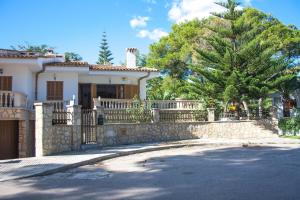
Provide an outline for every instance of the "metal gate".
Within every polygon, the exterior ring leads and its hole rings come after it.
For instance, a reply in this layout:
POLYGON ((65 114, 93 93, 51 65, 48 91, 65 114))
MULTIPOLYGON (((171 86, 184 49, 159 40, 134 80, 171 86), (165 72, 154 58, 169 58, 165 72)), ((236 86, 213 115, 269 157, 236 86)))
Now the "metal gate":
POLYGON ((97 143, 96 132, 96 110, 90 109, 82 109, 81 118, 81 124, 82 140, 82 144, 95 144, 97 143))
POLYGON ((17 158, 18 156, 18 137, 19 129, 18 122, 20 121, 4 121, 0 120, 0 159, 10 159, 17 158))

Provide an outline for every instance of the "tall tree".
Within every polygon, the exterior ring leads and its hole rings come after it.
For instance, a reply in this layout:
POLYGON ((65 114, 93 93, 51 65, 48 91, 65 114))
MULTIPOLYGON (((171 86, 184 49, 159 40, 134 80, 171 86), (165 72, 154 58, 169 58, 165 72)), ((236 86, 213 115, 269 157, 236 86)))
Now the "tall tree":
POLYGON ((104 64, 104 65, 108 64, 112 64, 112 62, 111 62, 113 59, 111 51, 110 52, 106 36, 106 32, 103 32, 102 37, 102 41, 100 47, 99 53, 99 57, 97 63, 98 64, 104 64))
POLYGON ((204 96, 210 96, 225 102, 234 102, 238 104, 242 103, 247 111, 248 106, 247 103, 251 99, 260 99, 265 97, 276 88, 275 83, 279 81, 282 82, 290 80, 295 74, 286 73, 289 69, 292 62, 286 55, 282 53, 285 45, 278 45, 279 41, 286 41, 287 34, 280 33, 279 29, 287 31, 291 31, 291 29, 283 25, 276 19, 271 16, 251 8, 243 10, 238 9, 238 3, 234 0, 227 0, 227 2, 216 3, 226 9, 227 11, 223 13, 215 13, 213 15, 222 21, 223 25, 209 25, 206 27, 214 33, 208 37, 204 36, 203 38, 209 44, 209 49, 196 49, 197 53, 197 63, 190 66, 193 72, 191 90, 199 92, 204 96))
POLYGON ((65 52, 65 61, 68 62, 77 61, 81 61, 82 59, 82 58, 79 54, 72 52, 65 52))

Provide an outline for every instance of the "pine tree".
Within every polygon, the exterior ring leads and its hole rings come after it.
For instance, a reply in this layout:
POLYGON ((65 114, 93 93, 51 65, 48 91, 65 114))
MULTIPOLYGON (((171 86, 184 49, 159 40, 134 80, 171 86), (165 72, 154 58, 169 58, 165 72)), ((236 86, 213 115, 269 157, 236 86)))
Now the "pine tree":
POLYGON ((109 49, 108 43, 106 37, 106 32, 103 32, 102 37, 102 41, 100 47, 99 53, 99 57, 97 63, 98 64, 108 65, 109 64, 114 64, 111 62, 113 59, 112 54, 110 50, 109 49))
POLYGON ((221 19, 222 23, 217 26, 208 26, 206 27, 214 33, 208 37, 204 38, 211 48, 207 49, 197 49, 198 59, 197 63, 191 66, 194 76, 190 77, 193 82, 190 90, 200 92, 204 96, 223 101, 226 109, 226 104, 230 102, 234 102, 239 105, 243 104, 245 109, 248 110, 248 102, 254 99, 258 100, 266 97, 270 92, 274 91, 279 83, 285 82, 291 80, 296 74, 285 73, 289 68, 292 61, 282 52, 284 45, 279 43, 287 37, 287 32, 292 31, 289 27, 282 25, 277 19, 251 8, 244 10, 237 9, 239 5, 235 0, 229 0, 226 2, 216 3, 228 10, 223 13, 214 13, 213 15, 221 19))

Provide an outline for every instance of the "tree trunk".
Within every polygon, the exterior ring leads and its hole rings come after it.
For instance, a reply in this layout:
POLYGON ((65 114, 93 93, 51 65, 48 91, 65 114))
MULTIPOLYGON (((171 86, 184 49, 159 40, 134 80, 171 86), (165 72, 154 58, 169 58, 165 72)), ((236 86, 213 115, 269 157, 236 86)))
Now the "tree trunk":
POLYGON ((225 112, 223 113, 227 112, 228 103, 230 102, 226 102, 224 108, 223 112, 225 112))
POLYGON ((248 121, 250 118, 250 114, 247 102, 246 101, 242 101, 244 107, 247 115, 248 121))
POLYGON ((262 110, 263 112, 262 108, 263 110, 262 106, 263 98, 260 98, 258 101, 259 114, 259 118, 262 118, 262 110))

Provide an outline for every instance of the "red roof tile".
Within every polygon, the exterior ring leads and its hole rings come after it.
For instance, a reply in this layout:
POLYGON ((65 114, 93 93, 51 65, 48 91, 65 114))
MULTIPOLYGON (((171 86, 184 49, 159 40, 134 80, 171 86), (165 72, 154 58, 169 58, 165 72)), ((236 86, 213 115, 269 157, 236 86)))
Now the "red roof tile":
POLYGON ((87 67, 90 65, 86 62, 78 61, 75 61, 71 62, 53 62, 44 64, 44 66, 50 66, 65 67, 87 67))
POLYGON ((156 72, 159 70, 152 68, 144 68, 146 67, 138 68, 129 68, 125 66, 117 66, 101 65, 90 65, 90 70, 93 71, 128 71, 145 72, 156 72))
POLYGON ((77 61, 73 62, 62 62, 48 63, 43 65, 49 67, 52 67, 50 66, 61 67, 89 67, 89 70, 92 71, 126 71, 145 72, 156 72, 159 70, 152 68, 129 68, 125 66, 120 66, 102 65, 90 65, 86 62, 77 61))

